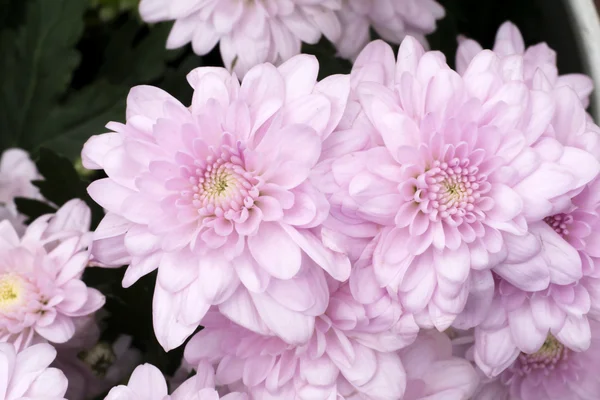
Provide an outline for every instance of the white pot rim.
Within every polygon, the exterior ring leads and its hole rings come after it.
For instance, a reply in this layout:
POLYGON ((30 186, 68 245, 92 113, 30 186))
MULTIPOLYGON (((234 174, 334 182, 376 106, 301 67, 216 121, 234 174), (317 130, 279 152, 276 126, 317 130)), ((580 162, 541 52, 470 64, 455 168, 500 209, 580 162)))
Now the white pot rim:
POLYGON ((574 31, 585 71, 593 80, 595 85, 595 89, 592 95, 592 102, 590 111, 596 121, 600 121, 600 19, 593 0, 564 0, 568 9, 575 28, 574 31))

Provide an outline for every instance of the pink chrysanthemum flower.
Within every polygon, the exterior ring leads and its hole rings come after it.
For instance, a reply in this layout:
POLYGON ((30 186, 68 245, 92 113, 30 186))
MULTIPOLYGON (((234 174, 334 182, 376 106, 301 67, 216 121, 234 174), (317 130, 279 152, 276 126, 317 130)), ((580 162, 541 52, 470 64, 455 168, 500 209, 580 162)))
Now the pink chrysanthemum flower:
POLYGON ((480 400, 556 400, 560 399, 579 400, 596 400, 600 391, 600 378, 597 372, 600 364, 600 327, 598 322, 591 321, 592 337, 590 348, 582 352, 575 352, 566 347, 557 339, 550 334, 540 349, 534 354, 519 354, 511 365, 499 376, 484 382, 473 399, 480 400))
MULTIPOLYGON (((332 223, 328 225, 351 237, 377 236, 374 266, 379 283, 396 293, 409 312, 418 313, 417 318, 422 326, 445 330, 464 308, 472 282, 471 272, 488 269, 507 258, 505 240, 517 241, 527 234, 527 220, 540 220, 566 195, 581 188, 596 176, 600 167, 594 156, 579 148, 561 144, 556 139, 541 136, 553 127, 554 104, 551 96, 541 91, 530 90, 523 81, 522 64, 518 55, 509 63, 488 50, 478 53, 462 77, 450 69, 439 52, 426 52, 416 40, 407 37, 401 46, 396 64, 391 48, 382 42, 371 43, 358 58, 352 78, 360 104, 374 131, 347 140, 355 146, 353 151, 322 162, 329 170, 329 175, 319 169, 320 188, 330 193, 332 223)), ((523 285, 547 287, 550 267, 542 265, 541 275, 528 280, 523 285)), ((331 142, 339 143, 356 132, 347 130, 334 133, 323 145, 329 149, 331 142)), ((519 270, 497 271, 517 281, 519 270)))
POLYGON ((342 0, 325 0, 315 1, 293 0, 176 0, 142 0, 140 4, 140 14, 145 21, 152 22, 171 20, 176 21, 167 42, 167 48, 177 48, 191 42, 194 52, 199 55, 204 55, 219 43, 223 61, 227 69, 235 71, 238 75, 243 76, 253 67, 264 62, 279 64, 300 53, 302 42, 313 44, 318 42, 322 35, 331 41, 338 40, 342 31, 335 11, 340 9, 342 0))
POLYGON ((325 310, 329 298, 322 268, 337 280, 347 280, 351 265, 345 255, 326 249, 316 229, 328 215, 329 205, 326 199, 307 179, 321 152, 321 143, 333 130, 342 116, 349 92, 348 77, 332 76, 317 83, 318 63, 314 57, 301 55, 289 60, 278 68, 265 64, 253 68, 241 83, 222 68, 199 68, 189 74, 188 79, 195 90, 191 107, 187 108, 163 91, 152 87, 136 87, 128 95, 127 124, 109 123, 114 132, 90 138, 83 149, 83 163, 88 168, 103 168, 109 177, 92 183, 88 190, 93 199, 109 211, 95 233, 94 256, 105 265, 129 264, 123 283, 126 287, 158 267, 158 278, 154 300, 154 326, 159 341, 167 350, 179 346, 196 328, 210 305, 219 305, 221 312, 240 324, 263 334, 276 334, 291 343, 303 343, 313 334, 314 318, 325 310))
POLYGON ((407 390, 402 400, 440 399, 470 399, 479 385, 479 375, 468 360, 453 356, 453 344, 448 336, 435 330, 421 332, 414 343, 399 352, 403 363, 406 367, 407 381, 407 390))
POLYGON ((534 82, 534 89, 544 91, 553 96, 555 104, 555 112, 551 123, 552 129, 547 130, 543 136, 557 140, 564 145, 576 147, 584 150, 592 154, 600 161, 600 129, 594 122, 591 116, 585 112, 579 101, 576 93, 568 86, 552 87, 545 75, 538 70, 534 82))
POLYGON ((167 383, 163 375, 159 369, 150 364, 144 364, 137 367, 133 372, 129 380, 127 385, 120 385, 113 388, 104 399, 107 400, 201 400, 248 400, 248 395, 241 393, 230 393, 224 396, 220 397, 218 392, 214 388, 214 371, 211 366, 206 363, 200 363, 196 369, 196 375, 190 378, 170 395, 168 395, 167 383))
MULTIPOLYGON (((494 267, 494 271, 512 284, 526 292, 535 292, 545 290, 549 283, 560 285, 568 285, 577 282, 585 275, 586 288, 591 295, 599 290, 588 253, 595 254, 594 245, 585 245, 586 242, 595 243, 597 206, 595 196, 590 195, 591 186, 598 187, 594 180, 588 187, 569 192, 557 197, 551 202, 540 202, 530 212, 527 236, 504 235, 507 257, 500 263, 494 267), (560 227, 571 222, 571 218, 575 218, 574 225, 565 231, 560 227), (552 227, 563 237, 554 233, 552 227), (569 221, 561 221, 565 217, 569 221)), ((585 150, 600 159, 600 134, 597 127, 586 114, 580 104, 574 91, 564 86, 555 89, 549 88, 555 100, 555 109, 550 128, 541 137, 556 140, 562 144, 585 150)), ((484 318, 493 296, 494 280, 486 271, 479 271, 476 275, 472 275, 470 293, 465 310, 455 322, 456 327, 468 328, 478 325, 484 318)), ((557 150, 558 146, 548 146, 544 153, 548 155, 557 150)), ((542 73, 537 72, 538 81, 546 81, 542 73)), ((553 142, 546 139, 546 143, 553 142)))
POLYGON ((289 345, 278 338, 262 336, 229 322, 217 314, 210 314, 203 323, 206 327, 191 339, 185 350, 185 359, 192 364, 205 360, 217 365, 216 384, 230 389, 247 391, 253 399, 265 400, 307 398, 318 400, 339 399, 368 400, 394 400, 402 397, 406 384, 404 368, 396 351, 411 343, 416 337, 418 329, 411 315, 402 313, 398 305, 382 297, 367 305, 361 304, 353 298, 349 284, 336 290, 332 287, 332 296, 326 313, 319 317, 315 325, 315 333, 309 342, 302 346, 289 345))
POLYGON ((545 290, 531 293, 522 291, 505 281, 497 278, 497 289, 484 321, 475 328, 475 337, 474 360, 487 376, 496 376, 507 368, 521 353, 533 354, 539 351, 550 333, 572 351, 585 351, 590 345, 590 328, 587 314, 590 309, 590 297, 586 289, 581 284, 564 285, 564 286, 552 284, 545 290))
POLYGON ((562 231, 561 235, 578 251, 582 261, 582 269, 583 277, 579 282, 587 291, 590 297, 590 307, 589 316, 600 321, 600 245, 600 200, 600 179, 596 179, 593 183, 589 185, 577 196, 573 200, 573 209, 569 212, 548 218, 549 222, 553 225, 560 221, 566 227, 558 226, 562 231))
POLYGON ((0 340, 14 343, 18 349, 27 347, 32 343, 46 340, 50 342, 63 343, 70 339, 75 333, 75 325, 73 319, 91 314, 104 305, 104 296, 96 290, 87 287, 80 279, 89 260, 90 246, 92 237, 89 231, 90 211, 81 200, 75 199, 66 204, 54 214, 43 216, 32 222, 21 239, 7 220, 0 223, 0 234, 2 241, 0 248, 0 334, 0 340))
MULTIPOLYGON (((540 69, 552 87, 557 87, 567 86, 572 88, 576 93, 585 107, 589 104, 589 96, 593 89, 593 82, 591 78, 582 74, 571 74, 559 75, 556 63, 556 53, 545 42, 526 48, 523 38, 518 28, 510 22, 505 22, 498 30, 493 50, 499 57, 509 57, 513 55, 523 55, 523 68, 524 78, 527 84, 533 87, 536 71, 540 69)), ((460 37, 456 60, 456 70, 461 74, 465 72, 469 64, 476 55, 484 49, 475 40, 460 37)))
POLYGON ((14 200, 17 197, 22 197, 34 199, 40 199, 42 198, 37 187, 32 184, 32 180, 41 178, 35 165, 26 151, 17 148, 4 151, 0 159, 0 220, 9 219, 19 234, 22 234, 25 230, 25 217, 18 214, 14 200))
MULTIPOLYGON (((574 290, 585 290, 589 298, 589 316, 598 320, 600 319, 600 196, 600 178, 596 178, 571 200, 570 205, 565 206, 563 210, 559 213, 547 217, 543 220, 554 232, 566 242, 577 251, 581 262, 581 277, 574 290)), ((546 231, 545 235, 539 239, 544 243, 553 242, 549 237, 553 235, 546 231)), ((560 255, 552 255, 552 257, 560 260, 560 255)), ((544 252, 549 252, 548 247, 544 246, 544 252)), ((561 262, 566 263, 566 259, 561 262)))
POLYGON ((61 371, 55 368, 48 368, 56 355, 56 351, 50 344, 40 343, 18 352, 17 352, 11 343, 0 343, 0 398, 4 400, 18 400, 22 399, 35 400, 63 400, 68 384, 67 379, 61 371))
POLYGON ((539 351, 549 332, 568 348, 574 351, 584 351, 590 344, 590 332, 588 315, 598 318, 599 311, 600 276, 598 270, 600 252, 598 246, 600 236, 600 179, 596 178, 593 182, 586 186, 560 213, 546 217, 543 221, 530 224, 534 241, 524 240, 510 244, 508 252, 531 256, 520 265, 513 265, 509 268, 524 269, 528 266, 540 264, 555 265, 549 287, 540 291, 531 292, 523 291, 497 276, 495 278, 496 290, 489 286, 469 301, 470 305, 464 311, 470 315, 463 319, 471 322, 466 326, 475 326, 475 360, 484 372, 493 376, 498 374, 511 364, 520 352, 531 354, 539 351), (568 274, 578 270, 577 276, 568 274))
POLYGON ((340 55, 345 58, 354 59, 367 44, 370 40, 370 29, 373 28, 381 38, 391 43, 400 44, 406 35, 410 35, 416 38, 425 46, 427 42, 425 35, 435 32, 436 26, 436 20, 443 18, 445 14, 444 8, 434 0, 343 0, 343 5, 337 13, 341 22, 342 32, 335 44, 340 55))

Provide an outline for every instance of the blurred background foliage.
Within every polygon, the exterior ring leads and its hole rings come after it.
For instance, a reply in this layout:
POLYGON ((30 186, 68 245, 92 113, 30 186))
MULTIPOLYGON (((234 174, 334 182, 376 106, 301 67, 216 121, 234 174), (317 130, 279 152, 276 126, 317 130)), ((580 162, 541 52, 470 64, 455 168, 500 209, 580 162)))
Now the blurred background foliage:
MULTIPOLYGON (((31 151, 44 180, 36 183, 53 206, 31 200, 17 200, 20 211, 32 218, 51 211, 73 197, 83 198, 93 209, 94 227, 104 214, 89 198, 85 190, 90 180, 102 177, 102 173, 84 171, 78 159, 82 145, 91 135, 104 133, 107 121, 124 121, 126 96, 131 86, 142 84, 155 85, 169 92, 185 104, 190 102, 192 92, 185 78, 189 71, 199 66, 222 66, 218 49, 201 58, 193 54, 189 46, 176 50, 166 50, 164 46, 172 23, 145 25, 137 14, 137 0, 0 0, 0 147, 0 151, 10 147, 20 147, 31 151)), ((447 8, 447 17, 439 23, 439 30, 430 36, 431 49, 442 50, 452 66, 457 45, 456 38, 459 33, 477 40, 486 47, 492 46, 497 28, 504 21, 511 20, 520 27, 528 44, 546 41, 560 53, 559 64, 562 72, 579 71, 580 67, 569 26, 559 0, 438 0, 447 8)), ((155 278, 152 273, 128 289, 120 288, 124 269, 113 270, 89 268, 84 278, 89 284, 108 294, 106 308, 109 313, 104 338, 109 341, 121 333, 134 336, 134 345, 145 353, 145 361, 153 363, 167 373, 173 372, 181 358, 181 349, 165 354, 154 338, 150 306, 155 278)), ((349 73, 351 65, 348 61, 337 58, 331 44, 324 40, 316 45, 305 46, 303 51, 316 55, 321 63, 321 77, 337 73, 349 73)))

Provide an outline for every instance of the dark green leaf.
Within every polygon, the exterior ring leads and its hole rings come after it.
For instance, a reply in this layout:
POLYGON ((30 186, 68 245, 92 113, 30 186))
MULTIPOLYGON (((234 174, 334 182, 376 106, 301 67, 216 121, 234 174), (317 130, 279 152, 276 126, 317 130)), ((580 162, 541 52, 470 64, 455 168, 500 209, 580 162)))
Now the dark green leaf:
MULTIPOLYGON (((34 151, 42 147, 52 148, 74 160, 80 155, 82 145, 90 136, 106 132, 104 126, 110 121, 124 121, 127 94, 133 85, 161 83, 167 67, 183 52, 166 50, 164 46, 172 24, 160 24, 149 27, 134 18, 115 21, 106 26, 95 27, 85 35, 79 46, 84 57, 80 68, 73 73, 79 62, 79 53, 74 49, 81 36, 85 3, 81 0, 26 0, 30 3, 26 10, 24 22, 15 29, 0 31, 0 43, 4 54, 0 62, 0 130, 0 150, 14 146, 34 151)), ((184 85, 186 72, 178 68, 179 63, 174 63, 167 78, 170 82, 181 81, 184 85)))
POLYGON ((163 78, 156 85, 172 95, 184 104, 190 104, 193 94, 193 90, 187 81, 186 77, 189 72, 194 69, 201 66, 203 59, 192 53, 186 55, 178 64, 178 66, 168 68, 163 78))
POLYGON ((108 21, 113 19, 121 13, 133 10, 138 5, 139 1, 137 0, 91 0, 90 2, 91 6, 98 9, 99 18, 103 21, 108 21))
POLYGON ((36 146, 44 146, 66 155, 72 160, 80 155, 84 143, 90 136, 108 131, 103 127, 110 121, 123 121, 125 116, 126 97, 129 90, 129 86, 112 84, 105 81, 98 81, 71 94, 65 102, 59 107, 54 108, 51 113, 52 126, 36 146))
POLYGON ((72 163, 67 158, 62 157, 47 149, 43 148, 39 152, 39 157, 36 163, 39 172, 45 179, 33 182, 39 189, 44 198, 59 206, 74 198, 84 198, 86 195, 86 186, 80 179, 72 163))
POLYGON ((53 109, 50 118, 50 125, 37 145, 52 148, 73 159, 80 155, 82 145, 90 136, 106 132, 104 126, 110 121, 124 121, 127 94, 132 86, 157 80, 164 74, 169 59, 175 56, 178 52, 165 50, 164 46, 170 29, 170 24, 155 25, 149 29, 134 20, 129 20, 112 32, 104 54, 105 63, 99 70, 95 81, 70 94, 63 103, 53 109))
POLYGON ((177 57, 182 51, 165 50, 166 41, 172 24, 168 23, 160 24, 147 27, 134 20, 130 20, 115 29, 112 33, 104 54, 105 62, 100 70, 99 75, 113 83, 127 84, 131 85, 146 82, 151 82, 161 77, 166 67, 166 61, 177 57))
POLYGON ((0 149, 15 145, 33 149, 47 127, 48 111, 53 108, 63 94, 71 79, 72 72, 79 62, 79 56, 74 47, 80 37, 83 27, 83 15, 87 5, 82 0, 30 0, 26 10, 25 23, 14 29, 5 29, 0 34, 0 47, 2 51, 0 62, 0 124, 2 130, 0 137, 0 149))
POLYGON ((96 227, 104 214, 102 208, 89 197, 86 190, 88 183, 81 180, 74 166, 69 159, 59 155, 46 148, 42 148, 39 152, 39 156, 36 162, 37 169, 44 179, 32 182, 39 188, 43 197, 52 203, 60 207, 68 201, 72 199, 77 198, 84 200, 90 208, 92 212, 92 227, 96 227))
POLYGON ((8 28, 13 29, 17 27, 22 22, 25 17, 27 7, 30 0, 0 0, 0 30, 8 28))

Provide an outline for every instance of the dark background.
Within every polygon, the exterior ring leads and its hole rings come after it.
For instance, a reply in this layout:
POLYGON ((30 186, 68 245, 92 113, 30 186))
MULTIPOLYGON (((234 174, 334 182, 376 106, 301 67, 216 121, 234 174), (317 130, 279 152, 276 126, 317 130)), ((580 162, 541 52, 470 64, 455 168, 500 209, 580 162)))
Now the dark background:
MULTIPOLYGON (((522 33, 526 43, 530 45, 542 42, 547 42, 549 46, 556 50, 558 54, 558 64, 560 73, 581 72, 582 68, 577 47, 574 38, 573 31, 562 0, 437 0, 447 9, 447 18, 439 22, 439 28, 430 38, 431 48, 440 49, 446 54, 449 62, 453 62, 453 57, 456 47, 456 35, 460 33, 477 40, 486 48, 492 47, 497 29, 503 22, 510 20, 518 26, 522 33)), ((595 1, 600 5, 600 0, 595 1)))

